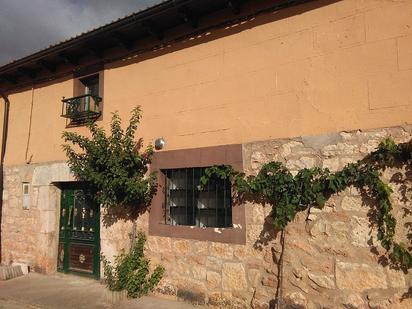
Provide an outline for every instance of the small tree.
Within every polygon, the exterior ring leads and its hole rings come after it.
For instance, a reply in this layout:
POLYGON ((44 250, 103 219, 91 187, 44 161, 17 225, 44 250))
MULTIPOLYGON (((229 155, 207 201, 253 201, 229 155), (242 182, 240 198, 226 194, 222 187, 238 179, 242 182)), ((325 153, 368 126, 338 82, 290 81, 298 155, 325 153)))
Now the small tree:
POLYGON ((141 111, 139 106, 133 109, 129 124, 125 131, 121 128, 121 120, 117 112, 113 113, 110 126, 111 133, 109 137, 103 128, 98 127, 96 123, 91 123, 87 126, 92 136, 86 137, 74 132, 63 132, 63 140, 72 144, 64 144, 63 148, 68 158, 68 163, 77 179, 88 183, 96 201, 108 207, 133 205, 140 206, 149 204, 156 190, 156 177, 154 173, 148 174, 148 164, 150 164, 154 149, 149 145, 144 151, 140 151, 142 146, 142 138, 135 142, 135 133, 141 118, 141 111))

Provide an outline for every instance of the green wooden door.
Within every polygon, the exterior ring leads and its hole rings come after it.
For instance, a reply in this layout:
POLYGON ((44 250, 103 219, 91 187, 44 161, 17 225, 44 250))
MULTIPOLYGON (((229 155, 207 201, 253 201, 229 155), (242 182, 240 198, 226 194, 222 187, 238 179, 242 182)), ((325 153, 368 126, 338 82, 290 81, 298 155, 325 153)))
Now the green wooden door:
POLYGON ((70 187, 62 190, 60 220, 59 246, 58 249, 58 270, 67 273, 74 273, 91 276, 99 279, 100 269, 100 236, 99 232, 100 222, 100 217, 99 208, 91 199, 86 189, 81 187, 70 187))

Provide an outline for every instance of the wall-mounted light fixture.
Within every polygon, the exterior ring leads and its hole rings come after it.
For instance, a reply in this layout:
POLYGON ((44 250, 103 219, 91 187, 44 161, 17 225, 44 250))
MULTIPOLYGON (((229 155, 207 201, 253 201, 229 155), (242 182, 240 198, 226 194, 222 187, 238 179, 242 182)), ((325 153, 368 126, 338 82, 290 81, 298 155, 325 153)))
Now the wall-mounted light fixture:
POLYGON ((165 141, 163 137, 159 138, 158 137, 155 141, 155 149, 157 150, 159 150, 163 149, 164 145, 165 145, 165 141))

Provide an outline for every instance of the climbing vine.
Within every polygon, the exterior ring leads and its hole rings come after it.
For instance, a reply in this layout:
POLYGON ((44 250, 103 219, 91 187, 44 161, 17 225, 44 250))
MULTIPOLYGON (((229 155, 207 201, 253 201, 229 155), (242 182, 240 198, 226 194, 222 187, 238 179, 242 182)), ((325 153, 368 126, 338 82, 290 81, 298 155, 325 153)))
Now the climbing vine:
POLYGON ((386 250, 393 265, 406 270, 412 268, 412 255, 407 245, 395 242, 394 238, 395 234, 396 220, 391 212, 393 207, 390 200, 392 188, 380 179, 381 174, 386 168, 412 164, 412 140, 406 143, 397 144, 391 139, 386 139, 379 144, 377 150, 355 163, 349 163, 341 170, 333 173, 328 168, 305 168, 299 171, 295 176, 280 162, 269 162, 262 167, 256 176, 252 175, 247 176, 243 173, 236 171, 229 165, 214 166, 207 169, 199 182, 202 189, 212 178, 229 179, 238 195, 239 199, 248 198, 272 205, 272 221, 275 229, 282 230, 293 220, 297 213, 314 207, 322 209, 332 194, 338 193, 351 186, 356 187, 362 192, 375 201, 376 221, 378 232, 377 238, 386 250))
POLYGON ((155 266, 151 271, 150 260, 144 255, 144 247, 147 239, 144 233, 138 232, 136 238, 129 253, 123 253, 117 256, 113 265, 102 253, 102 259, 106 285, 109 290, 114 291, 118 291, 127 290, 127 297, 134 298, 146 295, 156 287, 164 275, 165 269, 163 266, 159 265, 155 266))

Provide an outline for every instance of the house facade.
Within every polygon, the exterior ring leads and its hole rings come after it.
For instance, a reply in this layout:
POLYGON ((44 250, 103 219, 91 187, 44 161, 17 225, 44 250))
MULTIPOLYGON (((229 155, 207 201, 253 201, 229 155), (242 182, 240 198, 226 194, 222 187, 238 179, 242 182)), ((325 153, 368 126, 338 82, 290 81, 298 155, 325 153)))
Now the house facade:
MULTIPOLYGON (((147 253, 153 264, 162 263, 167 271, 155 293, 217 308, 268 308, 279 300, 299 308, 337 307, 350 308, 407 308, 412 305, 407 297, 412 281, 411 275, 381 264, 379 258, 383 251, 376 239, 376 229, 370 225, 367 206, 360 193, 353 188, 331 198, 322 211, 299 214, 286 230, 284 245, 267 220, 271 208, 256 204, 232 201, 230 184, 222 183, 203 194, 195 192, 203 168, 217 164, 228 164, 253 176, 266 161, 281 161, 294 173, 305 167, 326 167, 334 171, 367 155, 387 136, 404 143, 412 138, 412 2, 375 0, 257 1, 168 1, 63 42, 0 68, 2 147, 3 191, 1 214, 1 262, 28 264, 32 271, 50 274, 59 271, 101 277, 100 252, 110 258, 130 247, 130 234, 142 229, 148 236, 147 253), (117 111, 124 121, 136 105, 141 105, 143 116, 138 132, 147 146, 162 137, 166 145, 155 153, 151 169, 158 172, 159 188, 150 209, 136 220, 111 214, 105 208, 90 204, 67 165, 61 137, 63 130, 88 134, 84 123, 90 119, 108 129, 112 113, 117 111), (283 252, 281 268, 278 261, 283 252)), ((408 232, 406 209, 411 209, 411 197, 402 195, 395 185, 394 210, 400 236, 408 232)), ((382 175, 388 182, 396 171, 388 170, 382 175)))

